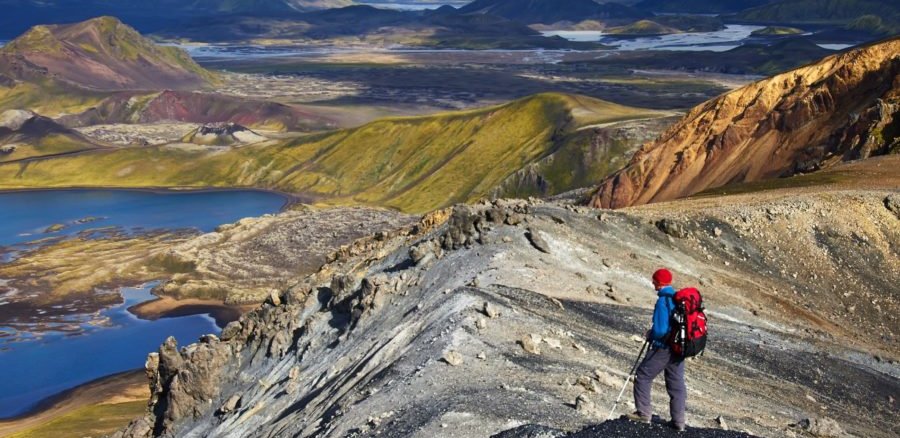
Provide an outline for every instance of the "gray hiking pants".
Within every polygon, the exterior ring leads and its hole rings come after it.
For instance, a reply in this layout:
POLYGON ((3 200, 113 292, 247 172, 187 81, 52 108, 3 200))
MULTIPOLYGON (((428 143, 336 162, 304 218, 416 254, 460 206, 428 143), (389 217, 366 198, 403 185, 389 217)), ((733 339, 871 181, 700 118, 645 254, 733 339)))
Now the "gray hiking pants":
POLYGON ((648 418, 652 417, 651 394, 652 382, 661 372, 665 371, 665 382, 667 391, 670 398, 670 413, 673 423, 681 426, 685 425, 685 412, 687 392, 684 377, 684 360, 680 358, 673 358, 669 349, 651 348, 637 370, 634 386, 634 394, 636 409, 641 416, 648 418))

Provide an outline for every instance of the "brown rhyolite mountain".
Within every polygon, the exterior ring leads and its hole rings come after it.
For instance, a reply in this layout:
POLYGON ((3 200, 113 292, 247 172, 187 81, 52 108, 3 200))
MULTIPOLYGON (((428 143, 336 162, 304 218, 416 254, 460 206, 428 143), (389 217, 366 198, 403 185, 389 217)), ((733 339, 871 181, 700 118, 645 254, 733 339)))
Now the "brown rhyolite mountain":
POLYGON ((185 51, 178 48, 157 45, 114 17, 100 17, 75 24, 36 26, 0 49, 0 75, 17 80, 33 82, 50 79, 84 88, 96 90, 157 89, 169 88, 184 89, 202 87, 214 80, 214 75, 196 64, 185 51))
POLYGON ((696 107, 655 141, 647 144, 638 151, 626 167, 603 181, 591 200, 591 206, 615 208, 674 199, 733 183, 750 182, 814 171, 844 161, 900 151, 900 37, 889 40, 828 57, 818 62, 748 85, 696 107))

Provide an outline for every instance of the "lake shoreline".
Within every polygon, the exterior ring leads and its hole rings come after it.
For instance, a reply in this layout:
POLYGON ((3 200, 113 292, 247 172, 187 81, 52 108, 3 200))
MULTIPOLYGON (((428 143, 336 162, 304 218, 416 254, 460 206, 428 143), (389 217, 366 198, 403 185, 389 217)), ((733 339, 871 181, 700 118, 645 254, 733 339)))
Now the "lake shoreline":
POLYGON ((0 418, 0 435, 6 436, 52 420, 86 406, 96 404, 115 404, 110 401, 118 399, 121 403, 144 399, 149 400, 149 389, 146 375, 143 369, 134 369, 101 377, 42 399, 26 411, 13 417, 0 418))
POLYGON ((314 197, 271 189, 251 187, 173 187, 155 186, 133 187, 109 186, 67 186, 65 187, 33 187, 11 188, 0 188, 0 195, 4 194, 36 192, 67 191, 88 191, 92 190, 103 191, 136 192, 162 194, 172 194, 191 193, 200 194, 204 193, 239 192, 257 192, 278 195, 286 199, 279 211, 280 213, 296 205, 315 203, 314 197))
POLYGON ((220 300, 191 298, 185 299, 179 299, 153 294, 157 298, 134 305, 128 308, 128 312, 143 320, 153 321, 166 318, 174 318, 195 315, 207 315, 215 320, 217 326, 222 328, 230 322, 238 320, 243 315, 256 308, 259 304, 247 305, 229 305, 220 300))

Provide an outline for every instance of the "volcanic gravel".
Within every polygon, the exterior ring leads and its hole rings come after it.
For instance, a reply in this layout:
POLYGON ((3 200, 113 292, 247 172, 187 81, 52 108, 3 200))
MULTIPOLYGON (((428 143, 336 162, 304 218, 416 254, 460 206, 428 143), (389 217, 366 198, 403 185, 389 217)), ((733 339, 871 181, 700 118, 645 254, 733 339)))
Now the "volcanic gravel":
POLYGON ((610 421, 588 427, 580 431, 568 434, 548 427, 535 425, 527 425, 502 432, 491 437, 493 438, 746 438, 754 436, 745 433, 716 429, 688 427, 685 432, 680 433, 662 423, 643 424, 622 418, 610 421))

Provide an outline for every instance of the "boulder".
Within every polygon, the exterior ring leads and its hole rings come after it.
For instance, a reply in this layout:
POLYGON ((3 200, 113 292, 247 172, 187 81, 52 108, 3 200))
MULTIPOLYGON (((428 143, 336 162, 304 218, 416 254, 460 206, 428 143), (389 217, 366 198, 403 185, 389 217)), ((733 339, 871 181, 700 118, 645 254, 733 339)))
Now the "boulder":
POLYGON ((540 355, 540 350, 539 345, 542 340, 541 336, 535 334, 531 334, 523 337, 519 342, 522 347, 526 352, 537 355, 540 355))
POLYGON ((828 417, 823 417, 819 418, 806 418, 797 423, 796 426, 815 437, 822 438, 839 438, 847 436, 845 431, 843 430, 838 422, 828 417))
POLYGON ((459 366, 463 364, 464 360, 462 355, 455 351, 452 350, 445 352, 442 358, 447 364, 454 366, 459 366))
POLYGON ((884 204, 887 209, 900 219, 900 194, 894 194, 887 196, 884 200, 884 204))
POLYGON ((684 226, 680 223, 674 220, 670 219, 663 219, 656 222, 656 225, 659 230, 668 235, 679 239, 688 237, 688 232, 684 226))
POLYGON ((548 254, 551 252, 548 243, 535 231, 529 228, 526 232, 526 236, 533 247, 542 252, 548 254))

